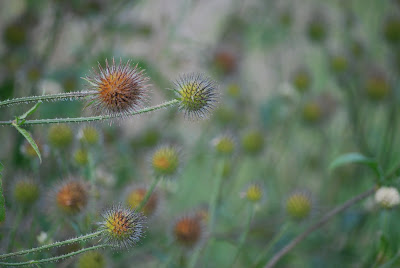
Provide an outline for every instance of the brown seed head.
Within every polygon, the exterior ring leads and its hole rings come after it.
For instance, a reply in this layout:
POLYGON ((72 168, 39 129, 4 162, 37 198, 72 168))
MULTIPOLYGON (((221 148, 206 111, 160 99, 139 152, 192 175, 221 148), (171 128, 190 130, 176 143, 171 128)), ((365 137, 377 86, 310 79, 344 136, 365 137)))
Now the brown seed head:
POLYGON ((176 222, 173 230, 174 236, 178 243, 186 247, 191 248, 197 244, 200 241, 203 234, 202 220, 197 216, 187 216, 182 218, 176 222))
POLYGON ((70 214, 75 214, 80 212, 86 207, 88 200, 88 192, 84 184, 78 181, 68 181, 59 188, 56 193, 56 198, 57 206, 64 212, 70 214))

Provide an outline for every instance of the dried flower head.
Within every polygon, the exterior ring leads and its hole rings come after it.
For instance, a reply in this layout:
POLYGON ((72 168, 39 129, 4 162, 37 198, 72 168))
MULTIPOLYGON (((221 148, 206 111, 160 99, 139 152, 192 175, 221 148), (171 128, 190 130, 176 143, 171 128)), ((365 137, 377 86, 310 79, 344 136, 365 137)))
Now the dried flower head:
POLYGON ((202 74, 191 73, 182 75, 175 83, 175 88, 174 90, 177 95, 177 99, 179 100, 179 109, 184 111, 186 117, 192 119, 200 118, 205 117, 215 108, 215 104, 218 98, 218 92, 217 94, 218 87, 216 82, 202 74))
POLYGON ((111 66, 106 59, 106 67, 104 68, 98 63, 99 72, 93 68, 93 76, 84 78, 91 84, 93 90, 96 91, 89 99, 90 99, 88 106, 93 106, 101 114, 119 114, 128 115, 142 107, 147 97, 148 85, 147 83, 149 78, 145 76, 144 70, 140 70, 137 65, 132 68, 129 59, 124 66, 121 59, 119 65, 117 66, 113 57, 111 66))
POLYGON ((14 187, 14 196, 15 200, 23 206, 28 206, 32 205, 38 200, 40 191, 39 189, 39 185, 35 182, 33 180, 25 179, 23 180, 17 181, 14 187))
POLYGON ((309 193, 304 191, 296 191, 289 196, 286 201, 286 210, 290 217, 294 219, 295 220, 302 220, 310 216, 312 209, 312 201, 311 197, 309 193))
POLYGON ((256 183, 251 183, 246 189, 246 190, 241 193, 241 197, 244 198, 245 198, 249 201, 255 203, 260 202, 263 196, 263 190, 260 184, 256 183))
POLYGON ((153 154, 151 160, 151 164, 154 171, 157 175, 166 176, 172 176, 176 174, 179 168, 179 166, 181 159, 178 149, 173 146, 167 145, 166 145, 157 149, 153 154))
POLYGON ((193 216, 185 216, 176 221, 173 228, 173 234, 176 241, 181 245, 185 247, 190 249, 197 245, 201 240, 204 234, 203 225, 202 219, 195 215, 193 216))
POLYGON ((104 256, 101 252, 97 251, 90 251, 81 255, 78 261, 77 267, 80 268, 94 268, 92 267, 101 268, 106 267, 106 261, 104 256))
MULTIPOLYGON (((147 188, 145 187, 139 187, 131 190, 128 194, 126 198, 126 204, 129 208, 134 209, 135 209, 140 205, 144 198, 147 192, 147 188)), ((146 217, 148 217, 154 214, 157 209, 159 201, 159 197, 156 191, 154 191, 150 196, 147 202, 144 206, 141 211, 146 217)))
POLYGON ((380 205, 385 208, 392 208, 400 204, 400 197, 399 193, 397 189, 393 187, 381 187, 376 191, 375 196, 375 201, 380 205))
POLYGON ((100 228, 103 230, 105 242, 116 248, 128 248, 134 246, 144 234, 145 222, 146 217, 142 213, 138 213, 131 209, 124 208, 120 203, 105 212, 102 216, 103 220, 100 224, 100 228))
POLYGON ((70 179, 64 182, 56 189, 55 194, 55 201, 58 208, 61 212, 68 214, 76 214, 80 212, 87 206, 88 200, 88 195, 89 195, 87 187, 82 181, 70 179))
POLYGON ((48 137, 50 145, 51 145, 56 148, 65 148, 69 146, 72 143, 73 137, 72 129, 66 124, 57 124, 51 126, 48 132, 48 137))

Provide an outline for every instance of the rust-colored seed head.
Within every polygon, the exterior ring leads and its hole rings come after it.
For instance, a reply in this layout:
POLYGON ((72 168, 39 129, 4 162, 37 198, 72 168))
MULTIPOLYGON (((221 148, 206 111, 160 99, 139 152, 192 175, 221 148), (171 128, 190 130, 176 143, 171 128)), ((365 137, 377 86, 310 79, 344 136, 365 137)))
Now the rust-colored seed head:
POLYGON ((107 211, 102 215, 104 220, 100 224, 105 236, 106 243, 114 247, 119 248, 128 248, 135 245, 143 235, 145 222, 145 217, 142 213, 138 213, 133 210, 122 207, 119 203, 119 205, 115 206, 107 211))
POLYGON ((196 215, 196 216, 188 216, 184 217, 177 221, 174 227, 173 231, 175 238, 177 242, 186 247, 191 248, 197 244, 200 240, 203 232, 201 219, 196 215))
MULTIPOLYGON (((126 203, 131 209, 135 209, 140 205, 144 198, 147 192, 147 188, 136 188, 130 192, 126 199, 126 203)), ((144 215, 148 217, 152 215, 155 211, 157 208, 158 202, 158 198, 157 193, 153 192, 147 202, 144 206, 141 211, 144 215)))
POLYGON ((147 83, 149 78, 145 76, 144 70, 141 70, 136 66, 132 68, 129 60, 124 66, 121 59, 118 67, 115 63, 114 57, 110 66, 106 59, 106 67, 102 68, 100 64, 98 64, 99 72, 93 69, 93 77, 86 77, 86 80, 92 85, 92 89, 96 91, 89 101, 89 105, 93 105, 95 109, 101 113, 112 114, 122 114, 127 115, 141 108, 147 97, 148 85, 147 83))
POLYGON ((64 212, 71 214, 75 214, 80 212, 86 207, 88 200, 88 192, 84 184, 78 181, 68 181, 59 188, 56 193, 56 198, 57 206, 64 212))

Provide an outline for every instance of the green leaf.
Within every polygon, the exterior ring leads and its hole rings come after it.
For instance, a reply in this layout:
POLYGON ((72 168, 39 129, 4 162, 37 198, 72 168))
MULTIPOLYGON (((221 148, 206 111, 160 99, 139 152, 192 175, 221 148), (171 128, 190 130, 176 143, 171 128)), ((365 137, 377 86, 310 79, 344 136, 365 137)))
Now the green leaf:
POLYGON ((21 127, 15 123, 11 124, 21 133, 30 144, 35 151, 39 158, 41 164, 42 161, 40 152, 36 143, 29 132, 21 127))
POLYGON ((28 116, 35 112, 42 102, 43 101, 40 101, 36 103, 32 108, 22 115, 18 117, 18 119, 23 120, 25 120, 27 116, 28 116))
POLYGON ((359 153, 353 152, 354 153, 349 153, 342 155, 337 158, 330 164, 329 169, 332 170, 336 168, 347 164, 356 163, 366 165, 373 169, 378 176, 379 178, 381 175, 381 173, 379 165, 375 159, 367 157, 359 153))
POLYGON ((4 167, 3 166, 1 162, 0 163, 0 223, 4 222, 5 218, 5 200, 3 195, 2 178, 2 173, 1 173, 4 167))

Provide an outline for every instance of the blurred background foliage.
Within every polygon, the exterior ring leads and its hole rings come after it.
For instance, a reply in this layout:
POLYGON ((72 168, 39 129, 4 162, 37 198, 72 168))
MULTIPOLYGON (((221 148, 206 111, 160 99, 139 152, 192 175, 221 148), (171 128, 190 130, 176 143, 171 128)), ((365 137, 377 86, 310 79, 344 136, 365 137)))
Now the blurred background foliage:
MULTIPOLYGON (((145 69, 152 82, 151 105, 172 98, 173 81, 179 74, 194 71, 206 72, 219 82, 221 94, 219 105, 209 119, 199 122, 187 121, 173 109, 125 119, 111 125, 104 123, 89 124, 98 131, 98 140, 89 146, 78 137, 85 125, 70 125, 70 130, 62 130, 54 136, 67 135, 65 146, 56 146, 48 125, 29 128, 44 157, 42 165, 32 153, 23 138, 13 129, 2 126, 0 158, 5 167, 3 174, 8 219, 0 227, 0 252, 37 246, 44 234, 54 241, 87 233, 93 229, 103 208, 126 200, 127 188, 152 183, 150 163, 151 153, 162 144, 174 144, 180 148, 184 160, 177 178, 164 180, 157 191, 159 197, 157 213, 148 219, 147 234, 136 247, 127 252, 104 251, 99 258, 104 258, 100 264, 90 264, 78 257, 48 266, 62 267, 187 267, 196 249, 186 249, 175 241, 172 229, 175 221, 190 212, 203 210, 208 213, 210 196, 216 186, 218 164, 222 159, 213 146, 216 137, 229 132, 234 141, 234 154, 224 157, 221 190, 217 201, 215 233, 202 239, 197 267, 256 267, 256 263, 264 263, 290 240, 333 207, 373 186, 376 181, 375 173, 364 166, 352 164, 330 171, 328 166, 339 154, 358 152, 377 160, 383 171, 387 173, 400 159, 399 133, 400 1, 362 0, 243 1, 225 0, 112 1, 96 0, 17 0, 0 2, 0 100, 15 97, 84 90, 89 86, 82 78, 98 63, 113 58, 132 61, 145 69), (77 216, 61 216, 54 212, 51 194, 59 183, 70 176, 91 182, 89 207, 77 216), (263 198, 257 205, 247 238, 234 265, 232 260, 245 227, 250 202, 240 195, 251 182, 257 182, 263 192, 263 198), (306 191, 312 202, 310 216, 300 221, 291 218, 285 201, 295 191, 306 191), (17 183, 27 178, 39 186, 37 198, 26 208, 16 193, 17 183)), ((381 267, 398 267, 400 230, 397 226, 400 215, 398 209, 383 210, 370 198, 350 208, 305 240, 279 263, 277 267, 381 267)), ((72 117, 82 115, 82 103, 66 102, 44 103, 35 115, 39 118, 72 117)), ((0 120, 8 120, 25 111, 27 106, 13 107, 0 111, 0 120)), ((399 187, 399 181, 395 178, 382 184, 399 187)))

